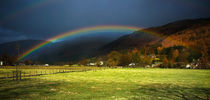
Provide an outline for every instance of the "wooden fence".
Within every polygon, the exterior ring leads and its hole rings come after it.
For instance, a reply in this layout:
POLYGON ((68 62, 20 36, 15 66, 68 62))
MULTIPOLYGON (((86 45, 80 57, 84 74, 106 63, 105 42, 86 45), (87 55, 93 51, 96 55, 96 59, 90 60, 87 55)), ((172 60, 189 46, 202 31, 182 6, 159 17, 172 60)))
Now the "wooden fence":
POLYGON ((19 70, 17 70, 7 73, 6 73, 2 76, 0 76, 0 79, 11 79, 17 81, 23 79, 25 77, 39 76, 44 75, 56 74, 60 73, 64 73, 79 72, 93 71, 100 70, 98 69, 81 69, 77 70, 67 69, 49 69, 41 70, 41 72, 39 68, 39 70, 34 70, 26 71, 23 69, 19 70))

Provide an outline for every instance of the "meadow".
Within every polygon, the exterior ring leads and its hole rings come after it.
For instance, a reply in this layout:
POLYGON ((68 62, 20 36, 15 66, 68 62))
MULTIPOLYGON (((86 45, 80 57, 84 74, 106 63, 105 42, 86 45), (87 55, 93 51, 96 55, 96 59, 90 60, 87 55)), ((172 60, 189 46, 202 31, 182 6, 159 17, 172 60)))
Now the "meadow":
MULTIPOLYGON (((141 99, 146 100, 193 100, 205 100, 210 99, 210 70, 183 69, 162 69, 138 68, 117 68, 113 69, 93 70, 83 72, 61 73, 29 77, 24 78, 20 81, 14 81, 10 79, 0 79, 0 96, 1 100, 6 99, 26 99, 31 100, 48 99, 59 100, 82 99, 105 100, 137 100, 141 99)), ((6 69, 1 69, 0 72, 6 71, 6 69)))

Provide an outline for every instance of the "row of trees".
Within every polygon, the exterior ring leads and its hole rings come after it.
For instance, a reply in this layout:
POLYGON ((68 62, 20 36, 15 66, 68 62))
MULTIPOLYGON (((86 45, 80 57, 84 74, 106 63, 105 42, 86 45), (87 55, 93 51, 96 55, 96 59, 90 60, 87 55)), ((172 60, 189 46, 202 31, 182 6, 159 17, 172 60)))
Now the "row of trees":
POLYGON ((135 66, 141 66, 150 65, 152 64, 152 60, 153 60, 152 56, 146 55, 143 54, 145 53, 141 51, 143 50, 134 49, 130 51, 120 51, 122 52, 116 51, 112 51, 108 54, 104 56, 96 57, 88 59, 83 59, 79 61, 79 64, 83 65, 87 65, 89 63, 95 63, 99 66, 101 62, 102 60, 104 64, 106 66, 127 66, 132 63, 135 63, 135 66))
POLYGON ((3 61, 3 65, 17 65, 22 64, 29 65, 38 64, 42 64, 38 61, 34 61, 27 59, 20 62, 17 60, 17 56, 11 56, 6 54, 2 54, 0 57, 0 61, 3 61))
MULTIPOLYGON (((150 47, 152 46, 145 47, 141 49, 137 49, 118 51, 112 51, 108 54, 104 56, 95 57, 86 59, 83 59, 78 62, 70 63, 61 63, 63 64, 67 64, 71 65, 75 63, 82 65, 86 65, 90 63, 94 63, 98 66, 102 65, 101 64, 101 61, 103 61, 103 65, 108 66, 127 66, 132 63, 139 67, 143 67, 147 65, 151 65, 155 63, 154 61, 158 58, 160 63, 163 63, 159 66, 155 66, 157 67, 170 68, 181 68, 186 66, 187 64, 192 63, 198 65, 197 68, 210 68, 209 64, 209 60, 210 58, 208 54, 209 54, 208 47, 203 41, 200 45, 193 48, 187 48, 183 46, 177 46, 165 48, 159 45, 160 46, 150 47)), ((17 62, 17 57, 13 56, 10 56, 6 54, 4 54, 0 56, 0 61, 4 61, 4 65, 17 65, 21 63, 25 64, 26 65, 40 64, 40 62, 29 60, 25 60, 21 62, 17 62)))
POLYGON ((14 56, 10 56, 6 54, 2 54, 0 57, 0 61, 3 61, 3 65, 15 65, 17 62, 17 57, 14 56))
POLYGON ((193 48, 187 47, 189 48, 182 46, 176 46, 167 48, 163 48, 159 47, 157 48, 158 52, 159 50, 158 57, 160 57, 163 63, 161 67, 169 68, 173 68, 175 67, 177 68, 184 67, 188 64, 190 64, 195 67, 198 68, 207 69, 205 68, 210 68, 209 63, 209 59, 210 59, 208 55, 208 47, 207 49, 206 45, 200 44, 199 48, 198 46, 193 48))
POLYGON ((136 65, 134 66, 140 66, 151 65, 152 63, 153 57, 150 55, 142 55, 141 51, 137 49, 134 49, 128 52, 122 52, 122 53, 115 51, 110 52, 107 57, 107 65, 112 66, 116 66, 118 65, 123 66, 127 66, 132 63, 136 65))
POLYGON ((155 67, 170 68, 182 68, 186 67, 187 64, 195 64, 197 68, 209 68, 209 62, 208 49, 203 47, 206 47, 204 46, 200 46, 202 47, 200 50, 196 49, 189 48, 182 46, 176 46, 172 47, 164 48, 161 46, 158 46, 154 47, 149 47, 151 48, 146 47, 142 49, 136 49, 120 51, 112 51, 108 54, 104 56, 96 57, 88 59, 84 59, 78 62, 82 65, 86 65, 89 63, 93 62, 97 64, 98 66, 100 61, 104 61, 104 65, 109 66, 127 66, 132 63, 134 63, 136 67, 143 67, 147 65, 150 65, 155 64, 156 59, 159 59, 159 63, 162 63, 158 66, 155 67))

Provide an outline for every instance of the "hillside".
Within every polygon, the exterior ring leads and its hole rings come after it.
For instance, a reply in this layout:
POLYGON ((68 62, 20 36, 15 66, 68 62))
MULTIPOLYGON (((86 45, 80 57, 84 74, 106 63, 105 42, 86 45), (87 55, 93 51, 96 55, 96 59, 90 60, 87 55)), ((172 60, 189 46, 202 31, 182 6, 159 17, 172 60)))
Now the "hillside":
MULTIPOLYGON (((128 34, 126 33, 102 33, 100 34, 88 35, 84 35, 64 40, 65 41, 55 42, 51 43, 37 50, 25 58, 25 59, 29 59, 42 62, 43 63, 63 62, 79 60, 79 59, 91 57, 97 54, 94 53, 97 52, 98 48, 102 47, 104 45, 109 43, 123 35, 128 34)), ((0 44, 0 57, 2 54, 6 54, 12 56, 16 56, 19 54, 21 54, 26 51, 30 49, 34 46, 45 41, 39 40, 19 40, 21 41, 17 41, 5 43, 0 44)))
POLYGON ((48 63, 60 62, 64 62, 80 60, 80 59, 85 58, 91 57, 95 55, 95 52, 97 52, 97 49, 106 44, 110 42, 109 39, 100 37, 82 37, 82 38, 71 40, 61 42, 52 44, 51 46, 48 46, 48 48, 43 50, 43 51, 39 54, 43 56, 40 56, 36 58, 36 59, 43 62, 48 63))
POLYGON ((113 50, 124 50, 135 48, 141 48, 145 46, 152 45, 161 45, 166 48, 166 47, 170 47, 176 45, 182 45, 191 46, 194 44, 198 44, 195 42, 199 42, 201 40, 205 40, 205 41, 208 45, 210 42, 209 43, 210 36, 209 38, 210 30, 210 19, 198 19, 194 20, 183 20, 174 22, 161 26, 144 29, 147 31, 149 31, 153 33, 158 34, 157 36, 146 33, 144 33, 140 31, 135 32, 132 34, 127 35, 119 38, 111 43, 108 44, 100 49, 106 52, 109 52, 113 50))
POLYGON ((0 44, 0 55, 5 54, 12 56, 18 56, 16 55, 20 54, 33 47, 33 46, 42 42, 45 42, 42 40, 19 40, 21 41, 16 41, 4 43, 0 44))

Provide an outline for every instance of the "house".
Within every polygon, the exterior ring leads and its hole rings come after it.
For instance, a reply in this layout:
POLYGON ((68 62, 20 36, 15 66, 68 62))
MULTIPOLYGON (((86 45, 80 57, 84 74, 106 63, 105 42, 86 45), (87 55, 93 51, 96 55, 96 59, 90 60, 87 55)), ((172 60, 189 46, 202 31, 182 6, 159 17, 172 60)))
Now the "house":
POLYGON ((3 61, 0 61, 0 66, 3 66, 3 61))
POLYGON ((105 62, 101 61, 99 63, 100 66, 104 65, 104 63, 105 62))
POLYGON ((89 63, 88 66, 95 66, 97 64, 93 63, 89 63))
POLYGON ((130 63, 129 66, 135 66, 135 63, 130 63))
POLYGON ((190 63, 189 65, 188 63, 186 66, 187 69, 190 69, 191 67, 190 63))
POLYGON ((49 66, 49 64, 45 64, 44 66, 49 66))

